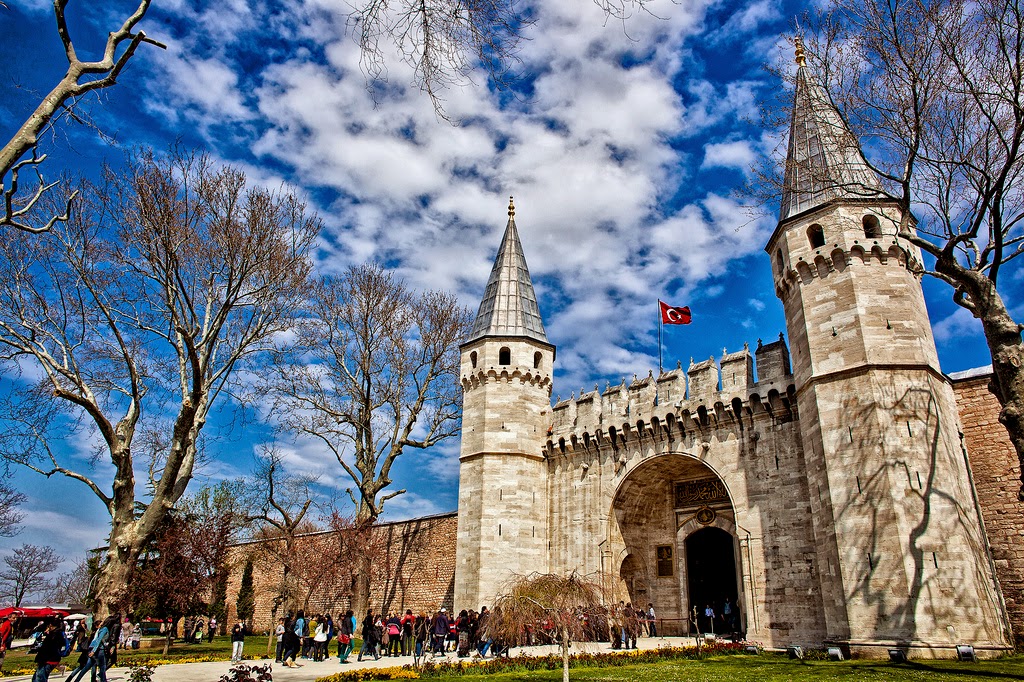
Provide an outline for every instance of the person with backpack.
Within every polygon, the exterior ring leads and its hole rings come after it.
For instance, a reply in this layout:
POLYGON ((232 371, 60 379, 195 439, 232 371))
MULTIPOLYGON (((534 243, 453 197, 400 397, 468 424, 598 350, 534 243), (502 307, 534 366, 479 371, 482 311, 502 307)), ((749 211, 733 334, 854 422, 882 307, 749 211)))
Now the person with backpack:
POLYGON ((415 640, 414 659, 414 664, 418 666, 423 655, 429 638, 429 619, 425 613, 421 612, 416 619, 413 627, 413 631, 415 640))
POLYGON ((70 641, 65 635, 57 620, 58 619, 47 619, 41 638, 41 642, 35 657, 36 669, 31 682, 47 682, 51 671, 59 665, 62 657, 66 654, 66 650, 70 648, 70 641))
POLYGON ((401 652, 401 629, 402 631, 401 621, 396 613, 392 613, 387 622, 386 627, 388 638, 388 646, 387 655, 394 657, 398 657, 401 652))
POLYGON ((119 620, 119 616, 115 614, 110 616, 99 625, 93 636, 85 661, 81 663, 79 668, 67 678, 67 682, 77 682, 82 679, 87 671, 92 671, 91 680, 96 681, 97 671, 102 682, 107 682, 106 674, 107 664, 107 649, 109 642, 111 629, 119 620))
POLYGON ((400 621, 402 631, 401 640, 401 655, 413 655, 413 644, 414 640, 413 633, 413 627, 416 621, 411 609, 407 609, 405 614, 400 621))

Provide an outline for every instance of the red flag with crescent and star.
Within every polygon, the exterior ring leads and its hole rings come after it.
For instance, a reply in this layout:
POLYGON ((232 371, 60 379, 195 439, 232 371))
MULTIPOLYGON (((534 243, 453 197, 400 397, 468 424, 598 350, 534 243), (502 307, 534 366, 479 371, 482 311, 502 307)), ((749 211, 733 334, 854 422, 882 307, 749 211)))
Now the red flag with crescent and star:
POLYGON ((692 318, 689 306, 677 307, 671 306, 659 300, 661 315, 661 320, 663 324, 671 324, 675 325, 684 324, 690 324, 692 318))

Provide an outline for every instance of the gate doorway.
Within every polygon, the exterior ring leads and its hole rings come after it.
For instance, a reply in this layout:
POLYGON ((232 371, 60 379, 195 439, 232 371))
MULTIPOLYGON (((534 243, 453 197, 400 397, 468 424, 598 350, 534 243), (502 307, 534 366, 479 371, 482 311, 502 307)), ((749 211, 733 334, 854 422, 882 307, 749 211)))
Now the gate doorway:
POLYGON ((731 534, 718 528, 708 527, 697 531, 688 536, 685 541, 689 606, 690 614, 696 606, 700 632, 713 632, 718 634, 738 632, 740 627, 737 599, 736 567, 734 551, 734 540, 731 534), (705 610, 710 604, 715 614, 713 622, 705 616, 705 610), (729 613, 725 614, 727 602, 729 613))

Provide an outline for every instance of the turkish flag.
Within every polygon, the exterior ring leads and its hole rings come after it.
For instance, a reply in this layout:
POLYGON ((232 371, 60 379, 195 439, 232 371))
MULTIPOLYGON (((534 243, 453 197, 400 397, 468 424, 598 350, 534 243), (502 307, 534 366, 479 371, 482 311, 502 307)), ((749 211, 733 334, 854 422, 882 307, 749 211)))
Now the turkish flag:
POLYGON ((691 312, 689 306, 679 307, 673 307, 659 300, 661 316, 661 320, 663 324, 691 324, 691 312))

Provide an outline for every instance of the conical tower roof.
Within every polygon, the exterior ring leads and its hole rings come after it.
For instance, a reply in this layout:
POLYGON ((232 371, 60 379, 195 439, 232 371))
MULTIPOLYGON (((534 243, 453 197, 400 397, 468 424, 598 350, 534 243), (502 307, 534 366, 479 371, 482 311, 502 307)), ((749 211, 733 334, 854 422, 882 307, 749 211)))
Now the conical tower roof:
POLYGON ((796 57, 798 68, 780 215, 780 221, 835 199, 877 197, 883 194, 876 173, 867 166, 856 138, 850 131, 827 93, 807 66, 802 43, 797 38, 796 57))
POLYGON ((500 246, 474 324, 466 342, 489 336, 524 337, 548 343, 540 315, 536 297, 514 219, 515 209, 510 196, 507 226, 500 246))

